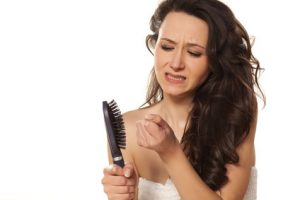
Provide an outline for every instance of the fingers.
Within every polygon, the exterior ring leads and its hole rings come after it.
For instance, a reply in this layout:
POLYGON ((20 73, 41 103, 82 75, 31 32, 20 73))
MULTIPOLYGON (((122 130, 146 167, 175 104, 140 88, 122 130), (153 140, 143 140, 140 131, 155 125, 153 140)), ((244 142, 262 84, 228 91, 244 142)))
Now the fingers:
POLYGON ((134 166, 130 163, 126 163, 123 169, 124 175, 125 177, 129 178, 133 176, 134 172, 134 166))
POLYGON ((149 148, 157 146, 163 140, 164 136, 165 135, 160 133, 165 132, 165 128, 170 128, 166 126, 166 122, 158 115, 151 114, 145 116, 145 119, 137 121, 136 124, 137 132, 136 130, 137 140, 137 144, 142 147, 149 148))
POLYGON ((148 134, 145 129, 144 122, 143 120, 140 120, 136 122, 136 128, 137 128, 136 132, 137 138, 137 144, 143 147, 146 147, 148 142, 148 137, 147 133, 148 134))
POLYGON ((144 135, 144 139, 147 139, 151 141, 152 138, 157 138, 161 137, 161 133, 166 131, 169 132, 171 128, 169 126, 164 120, 163 118, 156 114, 149 114, 144 117, 144 120, 140 120, 138 123, 144 135), (150 135, 151 137, 146 137, 150 135))
POLYGON ((123 169, 117 165, 111 165, 103 170, 104 176, 103 180, 102 178, 102 183, 104 184, 108 184, 117 186, 124 185, 135 185, 135 179, 129 177, 133 177, 134 172, 134 168, 132 164, 131 163, 127 163, 124 167, 123 169))
POLYGON ((130 163, 126 163, 123 169, 120 167, 116 165, 112 165, 108 167, 103 170, 104 176, 102 179, 103 189, 104 191, 107 195, 109 200, 131 200, 135 198, 136 182, 137 181, 134 169, 134 166, 130 163), (129 178, 125 177, 125 174, 127 174, 129 178))
POLYGON ((153 122, 159 126, 162 127, 164 127, 166 123, 165 122, 159 115, 155 114, 147 114, 145 117, 145 119, 153 122))
POLYGON ((124 174, 123 175, 123 170, 120 166, 113 164, 112 164, 108 167, 104 168, 103 172, 105 176, 106 175, 116 175, 123 176, 124 174))
POLYGON ((111 185, 104 188, 104 190, 105 193, 114 193, 119 194, 134 193, 135 191, 135 186, 115 186, 111 185))
POLYGON ((102 182, 103 185, 120 186, 134 186, 136 182, 137 181, 133 178, 127 178, 123 176, 113 176, 107 175, 103 177, 102 182))
POLYGON ((162 130, 164 130, 161 126, 156 123, 152 121, 145 120, 144 124, 144 128, 147 133, 153 137, 155 137, 156 138, 162 130))
POLYGON ((111 193, 107 193, 107 195, 109 199, 110 200, 133 200, 135 198, 135 194, 133 193, 119 194, 111 193))

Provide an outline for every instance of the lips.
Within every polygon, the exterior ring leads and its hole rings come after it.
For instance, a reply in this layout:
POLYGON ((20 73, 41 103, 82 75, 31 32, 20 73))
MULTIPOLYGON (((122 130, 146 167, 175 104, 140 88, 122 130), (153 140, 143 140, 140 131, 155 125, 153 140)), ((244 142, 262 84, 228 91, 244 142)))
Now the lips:
POLYGON ((186 80, 186 77, 185 76, 179 75, 168 73, 166 72, 165 74, 168 81, 175 83, 181 83, 186 80))

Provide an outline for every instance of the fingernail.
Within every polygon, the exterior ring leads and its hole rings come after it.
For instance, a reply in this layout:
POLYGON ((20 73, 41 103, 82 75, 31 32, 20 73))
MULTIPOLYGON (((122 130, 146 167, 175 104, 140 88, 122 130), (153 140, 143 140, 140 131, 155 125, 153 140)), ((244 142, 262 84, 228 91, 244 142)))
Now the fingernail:
POLYGON ((130 171, 129 170, 125 170, 125 174, 124 172, 125 177, 129 178, 130 176, 130 171))
POLYGON ((107 168, 107 169, 112 170, 113 168, 113 164, 110 164, 107 168))
POLYGON ((149 125, 149 122, 147 121, 145 121, 144 125, 147 126, 149 125))

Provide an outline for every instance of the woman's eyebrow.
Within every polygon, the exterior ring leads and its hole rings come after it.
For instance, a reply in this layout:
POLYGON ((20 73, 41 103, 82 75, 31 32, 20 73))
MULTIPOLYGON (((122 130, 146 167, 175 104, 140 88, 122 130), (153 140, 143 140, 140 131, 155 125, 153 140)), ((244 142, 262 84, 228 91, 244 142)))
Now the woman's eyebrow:
MULTIPOLYGON (((204 49, 206 48, 202 45, 195 43, 187 43, 187 46, 196 46, 204 49)), ((176 42, 168 38, 161 38, 161 40, 165 40, 173 44, 176 44, 176 42)))

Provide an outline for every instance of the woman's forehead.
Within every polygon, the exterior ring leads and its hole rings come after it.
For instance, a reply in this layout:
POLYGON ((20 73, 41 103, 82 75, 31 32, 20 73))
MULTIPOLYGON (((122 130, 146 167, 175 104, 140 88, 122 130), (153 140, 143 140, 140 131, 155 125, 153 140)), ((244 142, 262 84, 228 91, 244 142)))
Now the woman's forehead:
POLYGON ((184 40, 188 42, 194 43, 198 43, 204 46, 206 46, 206 45, 208 38, 208 26, 206 22, 194 16, 187 14, 183 12, 170 12, 165 18, 160 28, 159 33, 159 38, 167 38, 171 40, 176 41, 184 40))

